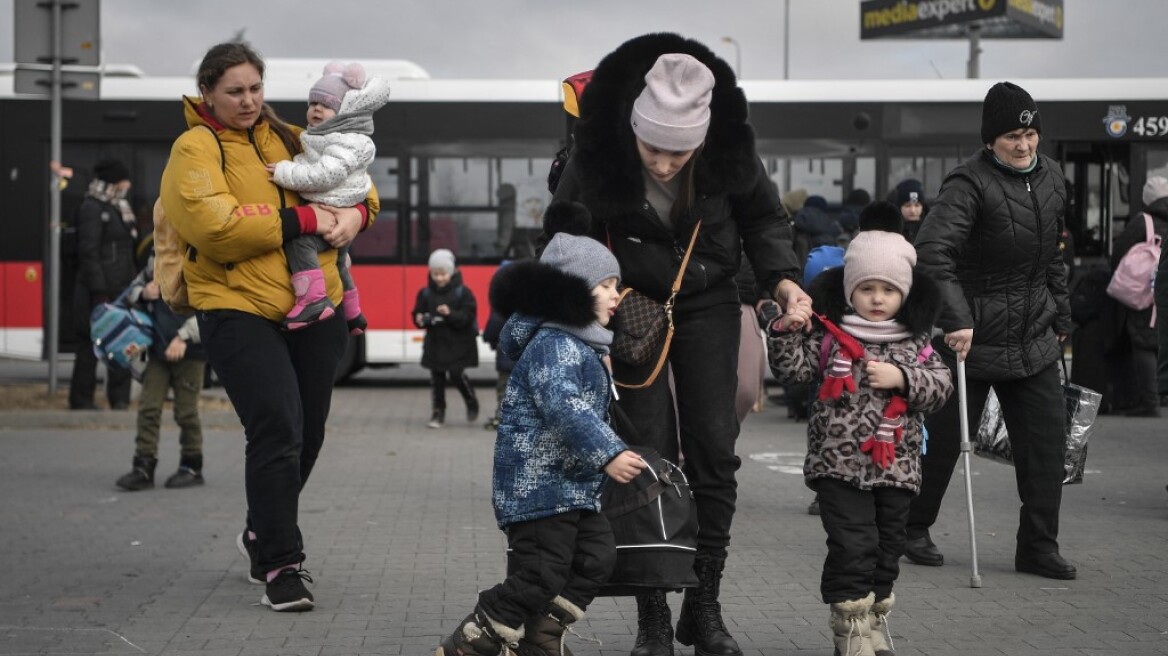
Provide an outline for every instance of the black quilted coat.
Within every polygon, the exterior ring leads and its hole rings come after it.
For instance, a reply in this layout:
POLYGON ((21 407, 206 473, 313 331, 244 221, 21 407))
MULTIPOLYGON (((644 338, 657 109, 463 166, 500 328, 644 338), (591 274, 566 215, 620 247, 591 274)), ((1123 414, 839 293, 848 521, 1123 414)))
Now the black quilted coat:
POLYGON ((970 379, 992 382, 1030 377, 1060 359, 1061 348, 1056 335, 1070 333, 1071 323, 1066 271, 1057 241, 1063 223, 1066 200, 1065 180, 1057 163, 1042 154, 1036 170, 1022 174, 995 163, 990 150, 984 150, 949 172, 915 240, 919 266, 941 285, 944 304, 938 324, 946 333, 972 327, 974 343, 965 364, 970 379))
POLYGON ((738 302, 734 282, 744 250, 760 282, 770 293, 781 279, 798 279, 799 265, 791 245, 791 223, 755 151, 753 130, 747 121, 748 105, 730 67, 702 44, 671 33, 644 35, 627 42, 601 60, 581 100, 581 116, 574 130, 574 151, 556 190, 555 199, 581 201, 593 215, 593 237, 608 244, 621 265, 622 283, 660 300, 667 298, 697 218, 702 220, 701 231, 682 284, 678 309, 705 307, 723 302, 738 302), (709 67, 716 79, 711 102, 711 122, 695 173, 695 212, 670 230, 645 199, 642 168, 630 122, 632 104, 644 86, 644 77, 660 54, 685 52, 709 67))

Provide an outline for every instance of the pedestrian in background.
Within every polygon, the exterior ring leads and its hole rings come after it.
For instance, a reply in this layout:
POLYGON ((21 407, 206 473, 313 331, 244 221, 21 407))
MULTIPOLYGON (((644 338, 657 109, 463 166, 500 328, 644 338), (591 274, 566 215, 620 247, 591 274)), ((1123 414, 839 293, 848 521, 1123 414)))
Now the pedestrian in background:
MULTIPOLYGON (((614 334, 606 328, 617 304, 620 269, 611 252, 591 238, 557 230, 545 219, 552 237, 538 261, 524 261, 501 269, 491 286, 491 304, 507 319, 499 346, 516 364, 507 386, 495 445, 492 496, 497 525, 507 533, 507 578, 502 582, 479 593, 475 607, 436 651, 437 656, 494 656, 498 654, 561 656, 570 652, 562 645, 566 629, 581 618, 616 564, 616 548, 611 526, 600 508, 600 491, 609 477, 619 484, 631 481, 647 464, 616 435, 607 420, 612 386, 606 358, 614 334)), ((577 205, 567 216, 587 217, 587 212, 577 205)))
MULTIPOLYGON (((1126 401, 1124 409, 1127 416, 1160 417, 1160 396, 1157 378, 1157 354, 1159 343, 1156 323, 1168 320, 1168 315, 1158 315, 1152 306, 1141 310, 1135 310, 1116 300, 1107 298, 1113 310, 1113 336, 1110 357, 1113 363, 1115 398, 1126 401)), ((1164 243, 1168 241, 1168 179, 1158 176, 1147 178, 1142 191, 1143 212, 1134 214, 1114 243, 1109 264, 1113 273, 1132 246, 1146 241, 1146 224, 1143 213, 1151 217, 1153 233, 1164 243)))
POLYGON ((127 301, 143 308, 153 319, 153 341, 148 353, 138 401, 137 430, 131 471, 118 479, 116 485, 122 490, 137 491, 154 487, 154 476, 158 458, 163 406, 169 391, 174 391, 173 416, 180 429, 179 441, 181 449, 178 470, 165 481, 165 488, 177 489, 203 485, 203 440, 199 410, 199 398, 203 385, 206 356, 201 346, 196 316, 182 317, 173 312, 161 298, 158 284, 154 280, 154 263, 152 258, 131 284, 127 301))
MULTIPOLYGON (((1072 327, 1065 267, 1059 247, 1059 233, 1064 220, 1066 186, 1059 163, 1038 152, 1043 117, 1029 93, 1013 83, 1001 82, 990 88, 983 102, 981 132, 984 148, 947 174, 927 220, 922 223, 915 243, 922 272, 940 283, 944 304, 938 325, 946 334, 934 344, 951 367, 958 357, 965 361, 969 425, 976 428, 990 389, 995 390, 1010 438, 1021 505, 1014 562, 1016 570, 1054 579, 1075 579, 1077 569, 1060 555, 1058 537, 1066 442, 1064 400, 1059 369, 1063 345, 1072 327)), ((917 564, 940 566, 945 558, 929 536, 960 453, 959 403, 956 395, 926 422, 930 442, 922 463, 923 479, 919 496, 912 501, 907 530, 906 556, 917 564)))
POLYGON ((465 369, 478 366, 477 327, 477 304, 474 294, 463 283, 462 276, 455 266, 455 256, 449 249, 440 248, 432 252, 428 260, 429 274, 427 285, 418 291, 412 315, 416 326, 425 330, 421 365, 430 370, 432 412, 428 428, 442 428, 446 418, 446 385, 448 379, 456 388, 465 402, 468 422, 477 421, 480 405, 465 369))
POLYGON ((898 208, 903 219, 904 227, 903 234, 910 243, 914 243, 927 209, 924 204, 924 192, 922 183, 918 180, 910 178, 904 180, 897 184, 892 193, 894 203, 898 208))
MULTIPOLYGON (((488 430, 496 430, 499 423, 499 414, 508 379, 515 363, 506 353, 499 348, 499 344, 505 320, 492 306, 487 323, 483 331, 483 339, 495 353, 496 389, 496 407, 495 411, 483 427, 488 430)), ((492 284, 502 269, 512 263, 512 260, 504 259, 492 277, 492 284)))
POLYGON ((375 189, 361 204, 343 208, 300 203, 297 193, 274 185, 264 163, 290 159, 299 151, 299 129, 283 123, 264 101, 264 61, 245 42, 231 42, 214 45, 203 57, 196 75, 200 97, 183 98, 187 130, 175 140, 160 184, 163 209, 188 251, 182 268, 206 353, 243 425, 246 438, 245 458, 246 524, 236 543, 249 562, 248 581, 266 586, 261 603, 275 611, 307 611, 316 603, 304 583, 312 580, 304 569, 305 547, 298 520, 299 500, 323 446, 337 366, 348 345, 348 326, 338 315, 292 332, 280 325, 295 303, 283 244, 304 234, 320 234, 334 247, 318 254, 328 296, 335 306, 342 301, 342 286, 336 265, 337 248, 346 246, 371 223, 379 207, 375 189))
MULTIPOLYGON (((74 214, 73 220, 77 235, 78 265, 73 297, 73 308, 76 324, 77 347, 70 384, 69 405, 72 410, 97 410, 94 401, 97 361, 90 334, 90 317, 94 308, 117 297, 134 278, 139 268, 135 260, 135 247, 138 235, 136 219, 126 198, 131 187, 130 172, 125 164, 116 159, 105 159, 97 163, 86 195, 74 214)), ((106 395, 111 409, 120 410, 128 408, 131 394, 131 373, 128 369, 106 366, 106 395)))
MULTIPOLYGON (((737 496, 736 474, 741 462, 734 449, 740 431, 734 405, 742 314, 735 278, 744 251, 764 292, 805 322, 810 319, 810 299, 798 285, 799 263, 792 248, 791 226, 756 150, 745 97, 730 66, 702 44, 672 33, 642 35, 623 44, 599 62, 581 99, 580 118, 574 126, 574 148, 554 193, 557 200, 578 200, 588 207, 594 220, 591 237, 610 246, 620 265, 624 284, 663 304, 668 300, 682 257, 696 230, 697 237, 673 312, 676 329, 667 358, 675 388, 671 392, 669 376, 661 375, 647 388, 621 390, 620 404, 643 443, 673 462, 684 452, 684 470, 693 490, 699 525, 695 570, 700 586, 686 590, 677 625, 677 640, 703 654, 735 656, 742 652, 722 620, 720 591, 737 496)), ((635 656, 667 656, 673 653, 674 630, 664 588, 636 595, 638 623, 635 656)), ((640 366, 613 360, 615 379, 637 383, 647 380, 657 362, 640 366)))
POLYGON ((929 343, 940 305, 939 291, 927 276, 914 275, 916 252, 899 231, 898 209, 886 203, 877 203, 862 214, 881 213, 875 221, 891 225, 895 231, 871 229, 858 233, 847 248, 844 266, 822 272, 810 289, 815 308, 832 323, 823 322, 810 333, 789 330, 791 322, 783 316, 770 327, 771 361, 778 379, 819 387, 808 425, 808 451, 803 470, 807 485, 816 492, 828 547, 821 578, 821 597, 831 608, 830 624, 837 654, 893 654, 886 617, 897 601, 892 589, 898 577, 909 505, 919 488, 924 415, 940 408, 953 390, 949 370, 929 343))

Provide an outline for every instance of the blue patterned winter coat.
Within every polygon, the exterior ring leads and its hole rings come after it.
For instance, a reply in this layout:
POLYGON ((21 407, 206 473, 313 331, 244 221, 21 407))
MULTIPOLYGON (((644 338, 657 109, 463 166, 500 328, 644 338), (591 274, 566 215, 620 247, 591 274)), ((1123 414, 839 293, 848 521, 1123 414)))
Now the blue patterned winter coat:
POLYGON ((494 455, 493 504, 498 525, 503 529, 509 525, 578 510, 600 511, 600 492, 607 478, 602 468, 627 447, 607 424, 611 379, 600 353, 584 340, 560 328, 545 325, 548 320, 571 326, 584 326, 594 320, 591 292, 584 281, 537 262, 520 262, 501 269, 491 286, 491 306, 510 316, 500 336, 500 350, 516 361, 500 405, 500 418, 494 455))

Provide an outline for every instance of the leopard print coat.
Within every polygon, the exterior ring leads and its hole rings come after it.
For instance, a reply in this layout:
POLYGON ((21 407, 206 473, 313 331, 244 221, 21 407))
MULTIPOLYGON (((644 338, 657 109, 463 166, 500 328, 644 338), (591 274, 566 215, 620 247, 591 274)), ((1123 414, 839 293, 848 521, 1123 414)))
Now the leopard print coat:
MULTIPOLYGON (((920 461, 924 416, 941 408, 952 390, 950 371, 934 351, 923 362, 918 362, 920 352, 928 343, 928 335, 919 335, 896 342, 881 344, 864 343, 867 358, 898 364, 907 381, 906 399, 909 410, 905 417, 903 438, 895 447, 896 460, 890 468, 881 470, 859 446, 875 432, 891 394, 886 390, 872 390, 861 363, 856 363, 853 372, 857 385, 856 393, 843 392, 842 399, 812 402, 808 424, 808 451, 804 465, 805 480, 810 484, 813 479, 834 478, 864 490, 880 487, 898 487, 918 492, 921 480, 920 461)), ((820 347, 825 334, 821 328, 808 335, 801 331, 770 335, 771 367, 778 379, 789 384, 819 383, 823 377, 819 371, 820 347)), ((831 344, 832 356, 838 351, 838 344, 831 344)))

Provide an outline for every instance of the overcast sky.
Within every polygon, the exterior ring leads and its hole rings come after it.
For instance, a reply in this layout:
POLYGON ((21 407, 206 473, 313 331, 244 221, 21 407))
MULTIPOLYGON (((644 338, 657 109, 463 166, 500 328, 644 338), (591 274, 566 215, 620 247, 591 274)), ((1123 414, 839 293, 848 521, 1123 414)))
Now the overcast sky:
MULTIPOLYGON (((965 41, 859 41, 860 0, 790 0, 790 29, 784 27, 784 0, 328 0, 310 3, 292 0, 197 0, 188 3, 151 0, 101 0, 101 46, 107 63, 134 63, 151 75, 187 75, 206 49, 244 29, 247 39, 266 57, 413 60, 436 78, 559 78, 593 67, 601 57, 625 39, 650 31, 675 31, 702 41, 735 66, 735 48, 722 37, 733 38, 740 47, 743 78, 782 78, 785 34, 790 34, 790 78, 964 78, 969 44, 965 41)), ((1168 77, 1168 2, 1158 0, 1065 0, 1065 35, 1063 40, 983 41, 982 79, 1054 77, 1168 77)), ((13 60, 13 28, 0 27, 0 62, 13 60)), ((14 0, 0 0, 0 26, 12 24, 14 0)))

